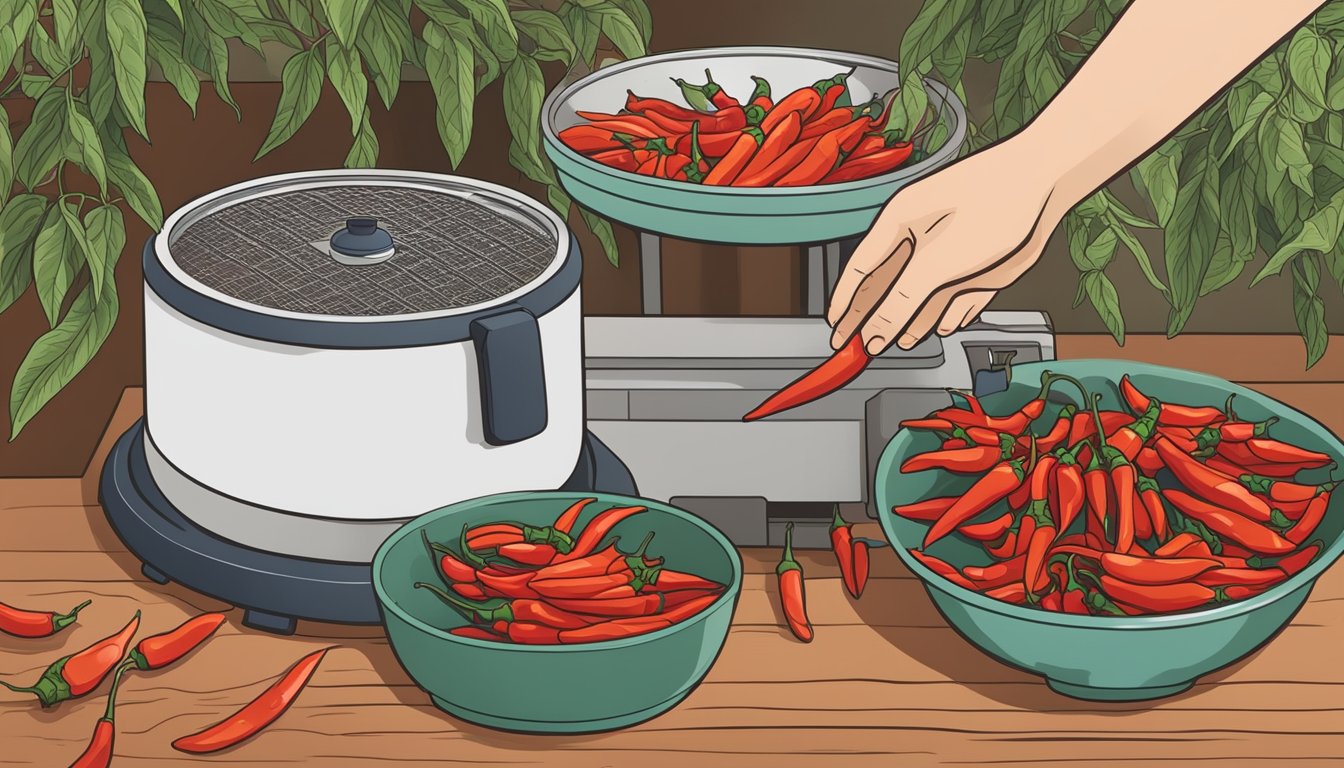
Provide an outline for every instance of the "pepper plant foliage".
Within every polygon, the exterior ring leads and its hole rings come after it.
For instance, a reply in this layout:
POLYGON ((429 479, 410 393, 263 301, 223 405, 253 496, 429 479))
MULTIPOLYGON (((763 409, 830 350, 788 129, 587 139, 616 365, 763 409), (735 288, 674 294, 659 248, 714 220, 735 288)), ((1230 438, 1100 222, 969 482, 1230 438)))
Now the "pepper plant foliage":
MULTIPOLYGON (((1133 168, 1128 177, 1151 206, 1152 222, 1127 209, 1108 187, 1070 211, 1064 222, 1069 252, 1080 273, 1076 306, 1089 299, 1118 343, 1123 344, 1125 328, 1117 291, 1106 273, 1121 247, 1136 259, 1149 284, 1168 304, 1167 336, 1180 334, 1200 298, 1227 286, 1249 268, 1254 269, 1252 287, 1271 277, 1292 293, 1296 323, 1305 342, 1307 368, 1317 363, 1326 349, 1328 334, 1321 297, 1323 271, 1344 287, 1344 42, 1344 2, 1334 0, 1133 168), (1163 229, 1165 280, 1133 232, 1142 228, 1163 229)), ((920 77, 931 74, 948 83, 964 101, 962 75, 968 59, 999 64, 998 91, 970 133, 975 148, 1016 132, 1050 100, 1115 20, 1127 0, 927 0, 900 42, 899 60, 908 67, 899 105, 909 115, 923 114, 926 101, 920 77)))
MULTIPOLYGON (((346 167, 374 167, 380 146, 370 122, 370 101, 392 107, 406 66, 424 71, 436 97, 438 134, 454 168, 461 162, 472 140, 474 102, 483 88, 500 78, 511 141, 507 159, 526 177, 547 187, 549 203, 564 216, 572 209, 540 147, 540 115, 546 87, 541 64, 560 61, 572 72, 599 66, 599 49, 630 58, 645 55, 652 23, 644 0, 65 0, 0 0, 0 145, 0 313, 31 289, 36 292, 50 329, 35 341, 16 373, 9 400, 13 439, 42 407, 88 364, 110 334, 119 310, 114 273, 126 239, 121 203, 158 231, 164 215, 153 185, 132 159, 127 142, 147 141, 146 80, 152 64, 195 112, 203 82, 242 119, 228 81, 231 40, 262 54, 262 43, 278 43, 294 51, 282 69, 282 97, 258 158, 288 141, 308 119, 328 81, 348 112, 351 142, 346 167), (31 101, 31 117, 16 135, 7 110, 20 97, 31 101)), ((580 211, 612 262, 618 261, 614 237, 608 221, 580 211)))

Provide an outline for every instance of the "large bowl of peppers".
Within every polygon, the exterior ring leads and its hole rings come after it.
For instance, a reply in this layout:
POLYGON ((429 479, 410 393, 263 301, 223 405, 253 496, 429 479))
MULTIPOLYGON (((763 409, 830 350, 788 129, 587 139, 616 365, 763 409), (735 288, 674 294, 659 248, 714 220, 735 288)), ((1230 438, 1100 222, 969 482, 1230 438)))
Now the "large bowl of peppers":
POLYGON ((495 729, 531 733, 589 733, 628 727, 664 713, 682 701, 710 671, 725 641, 741 588, 742 566, 737 552, 720 531, 690 513, 656 501, 601 493, 580 494, 556 491, 500 494, 457 503, 421 516, 392 535, 374 556, 373 579, 391 646, 402 667, 438 708, 460 719, 495 729))
POLYGON ((946 86, 928 78, 926 112, 904 129, 891 128, 891 104, 900 97, 901 79, 896 62, 852 53, 814 49, 755 46, 676 51, 609 65, 554 90, 542 105, 543 146, 565 191, 583 207, 642 231, 691 240, 748 245, 830 242, 866 232, 885 203, 903 186, 955 160, 964 146, 967 128, 964 106, 946 86))
POLYGON ((1209 375, 1129 362, 1080 360, 1014 366, 1007 390, 980 398, 964 393, 936 413, 906 422, 882 452, 876 478, 876 498, 884 531, 907 566, 923 581, 936 608, 967 641, 1007 664, 1043 676, 1054 691, 1085 700, 1140 700, 1166 697, 1187 690, 1202 676, 1242 659, 1272 639, 1302 607, 1318 577, 1344 553, 1344 507, 1330 475, 1344 448, 1327 427, 1282 402, 1209 375))

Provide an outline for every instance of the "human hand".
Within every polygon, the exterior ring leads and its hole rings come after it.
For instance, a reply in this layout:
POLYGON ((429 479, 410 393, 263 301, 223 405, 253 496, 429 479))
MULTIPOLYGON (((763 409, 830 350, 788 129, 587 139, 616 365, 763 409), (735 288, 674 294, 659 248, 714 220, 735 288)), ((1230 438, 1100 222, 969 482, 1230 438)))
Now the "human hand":
POLYGON ((957 162, 898 191, 886 206, 849 260, 834 289, 827 317, 834 330, 831 346, 839 350, 858 330, 870 355, 881 354, 894 340, 901 349, 910 349, 933 330, 945 336, 973 321, 998 291, 1012 284, 1039 259, 1047 239, 1075 201, 1064 202, 1054 193, 1056 181, 1018 136, 957 162))

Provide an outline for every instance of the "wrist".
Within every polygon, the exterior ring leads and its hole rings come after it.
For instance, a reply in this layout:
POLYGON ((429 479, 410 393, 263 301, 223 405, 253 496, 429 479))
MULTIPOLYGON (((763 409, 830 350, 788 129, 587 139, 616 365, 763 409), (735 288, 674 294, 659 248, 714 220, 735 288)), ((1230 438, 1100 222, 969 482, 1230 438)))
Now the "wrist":
POLYGON ((1063 219, 1064 215, 1091 193, 1080 183, 1079 172, 1083 159, 1072 154, 1069 142, 1051 134, 1048 127, 1033 122, 997 146, 1003 150, 1005 162, 1012 168, 1021 192, 1039 198, 1041 202, 1041 226, 1052 229, 1063 219))

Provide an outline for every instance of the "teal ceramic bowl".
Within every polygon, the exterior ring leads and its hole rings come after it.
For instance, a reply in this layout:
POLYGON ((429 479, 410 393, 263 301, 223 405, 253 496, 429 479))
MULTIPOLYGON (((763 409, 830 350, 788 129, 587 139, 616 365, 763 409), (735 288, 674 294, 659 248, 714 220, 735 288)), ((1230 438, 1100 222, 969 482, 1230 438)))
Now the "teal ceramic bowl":
POLYGON ((951 91, 936 81, 926 80, 949 138, 926 158, 883 175, 846 183, 789 188, 741 188, 704 186, 643 176, 613 169, 591 160, 565 146, 556 134, 582 121, 575 111, 617 112, 624 106, 628 89, 644 97, 658 97, 684 103, 672 77, 703 83, 706 68, 727 92, 745 98, 754 89, 753 75, 767 78, 776 97, 846 71, 853 102, 862 103, 899 87, 900 80, 895 62, 846 52, 780 47, 731 47, 671 52, 610 65, 552 91, 542 108, 543 144, 564 189, 579 205, 637 230, 689 240, 745 245, 805 244, 831 242, 866 232, 883 206, 899 188, 955 160, 966 141, 965 108, 951 91))
POLYGON ((742 566, 735 549, 719 531, 689 513, 657 502, 605 494, 580 495, 562 492, 525 492, 491 496, 455 504, 422 516, 393 534, 380 548, 373 563, 373 580, 391 646, 402 667, 438 708, 462 720, 492 728, 525 733, 579 733, 605 731, 631 726, 662 714, 682 701, 708 673, 725 641, 741 588, 742 566), (586 496, 598 499, 583 511, 575 531, 604 509, 638 503, 649 510, 624 520, 614 530, 626 552, 635 548, 650 531, 656 533, 648 552, 664 557, 670 567, 695 573, 727 585, 724 595, 700 614, 677 625, 636 637, 581 645, 523 646, 458 637, 447 632, 467 622, 428 590, 413 588, 414 582, 440 583, 420 537, 423 529, 433 541, 456 542, 463 526, 506 520, 541 526, 550 525, 565 507, 586 496))
MULTIPOLYGON (((948 582, 911 557, 907 548, 920 546, 928 525, 897 517, 889 511, 896 505, 962 492, 973 480, 942 472, 900 473, 899 466, 910 455, 939 447, 935 435, 902 430, 891 441, 880 458, 876 482, 876 498, 884 530, 905 564, 923 581, 934 604, 955 629, 971 643, 1005 663, 1042 676, 1054 691, 1077 698, 1114 701, 1151 699, 1173 695, 1190 688, 1199 677, 1244 658, 1274 637, 1304 604, 1316 580, 1344 552, 1344 496, 1335 495, 1313 538, 1324 541, 1325 546, 1312 565, 1257 597, 1200 611, 1157 617, 1110 617, 1055 614, 1000 602, 948 582)), ((1094 392, 1104 395, 1103 408, 1122 408, 1116 384, 1126 372, 1141 391, 1162 401, 1221 406, 1234 393, 1237 415, 1254 422, 1277 415, 1271 435, 1344 460, 1344 445, 1325 427, 1283 403, 1217 378, 1181 370, 1117 361, 1056 361, 1013 367, 1009 390, 983 399, 987 412, 1009 414, 1036 395, 1043 370, 1072 375, 1094 392)), ((928 552, 957 566, 988 564, 990 558, 980 547, 954 535, 933 544, 928 552)), ((1073 389, 1061 383, 1051 393, 1060 403, 1082 401, 1073 389)), ((1040 435, 1059 408, 1049 407, 1034 429, 1040 435)), ((1328 472, 1319 471, 1301 478, 1324 481, 1328 472)), ((1003 514, 1004 506, 987 512, 982 520, 1003 514)), ((1175 481, 1159 476, 1163 488, 1175 481)))

